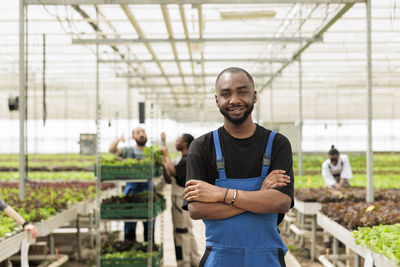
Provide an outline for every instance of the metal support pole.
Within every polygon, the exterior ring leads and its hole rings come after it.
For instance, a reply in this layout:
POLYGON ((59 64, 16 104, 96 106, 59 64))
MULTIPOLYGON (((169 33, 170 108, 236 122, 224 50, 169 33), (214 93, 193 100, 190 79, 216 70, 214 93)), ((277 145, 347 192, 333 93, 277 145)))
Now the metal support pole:
POLYGON ((257 100, 256 109, 256 116, 257 124, 259 124, 260 126, 261 120, 260 116, 261 102, 261 98, 260 96, 257 100))
POLYGON ((359 267, 360 265, 360 257, 356 252, 354 255, 354 267, 359 267))
POLYGON ((53 234, 50 234, 48 238, 49 244, 50 254, 53 255, 55 254, 55 243, 53 234))
POLYGON ((310 215, 312 216, 311 227, 311 260, 314 261, 316 256, 316 243, 317 235, 316 219, 316 215, 310 215))
MULTIPOLYGON (((305 229, 305 217, 304 213, 301 213, 300 218, 300 228, 303 232, 305 229)), ((301 235, 300 238, 300 246, 303 247, 305 242, 305 240, 304 235, 301 235)))
POLYGON ((76 221, 77 235, 77 251, 78 259, 80 262, 81 258, 81 242, 80 225, 80 216, 78 213, 76 221))
POLYGON ((127 109, 127 120, 128 136, 130 137, 126 141, 129 148, 131 146, 132 132, 131 133, 132 129, 131 123, 132 117, 131 96, 132 87, 130 86, 131 82, 131 78, 127 78, 127 97, 126 101, 127 109))
MULTIPOLYGON (((101 197, 100 193, 101 187, 101 165, 100 142, 100 129, 101 110, 99 88, 99 46, 97 43, 96 48, 96 107, 96 126, 97 130, 96 147, 97 145, 96 156, 96 198, 95 216, 96 224, 96 263, 98 267, 102 266, 101 265, 100 257, 101 257, 101 242, 100 219, 100 207, 101 197)), ((98 20, 98 13, 96 10, 96 16, 98 20)), ((98 35, 95 36, 98 38, 98 35)))
POLYGON ((25 120, 26 100, 25 89, 26 85, 25 68, 25 0, 20 0, 19 3, 19 128, 20 126, 19 147, 19 198, 23 200, 25 193, 25 163, 25 120))
POLYGON ((366 0, 366 17, 367 47, 366 51, 367 65, 367 112, 368 116, 367 121, 367 153, 366 157, 367 175, 367 185, 366 200, 370 202, 374 201, 373 175, 373 164, 372 141, 372 58, 371 35, 371 0, 366 0))
POLYGON ((303 164, 302 145, 302 134, 303 118, 302 107, 303 109, 302 100, 302 66, 301 53, 298 58, 299 70, 299 135, 298 154, 298 171, 300 176, 304 175, 303 174, 303 164))
POLYGON ((270 86, 270 130, 273 130, 274 125, 274 121, 273 110, 274 112, 273 105, 273 84, 271 81, 270 86))
MULTIPOLYGON (((150 151, 150 156, 151 160, 150 169, 149 184, 148 217, 148 234, 147 232, 148 238, 148 246, 147 250, 148 254, 147 261, 147 265, 148 267, 152 267, 153 266, 152 262, 153 242, 154 237, 153 236, 153 221, 154 219, 153 214, 154 194, 153 173, 154 163, 153 165, 154 159, 154 152, 152 148, 150 151)), ((154 103, 150 103, 150 137, 151 145, 155 144, 154 143, 154 119, 155 121, 154 113, 154 103)))
MULTIPOLYGON (((339 244, 337 239, 333 236, 333 240, 332 249, 333 255, 338 255, 339 244)), ((333 265, 336 266, 337 262, 337 260, 335 259, 333 259, 333 265)))

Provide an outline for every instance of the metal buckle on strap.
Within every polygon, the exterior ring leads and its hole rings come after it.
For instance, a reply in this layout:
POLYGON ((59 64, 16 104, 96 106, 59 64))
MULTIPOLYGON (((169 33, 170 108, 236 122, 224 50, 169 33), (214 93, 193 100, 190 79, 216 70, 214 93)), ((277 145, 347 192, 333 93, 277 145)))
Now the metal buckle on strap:
POLYGON ((268 166, 269 167, 271 163, 271 155, 264 154, 263 163, 264 166, 268 166))
POLYGON ((224 169, 224 159, 222 156, 221 158, 217 158, 216 161, 217 170, 222 169, 224 169))

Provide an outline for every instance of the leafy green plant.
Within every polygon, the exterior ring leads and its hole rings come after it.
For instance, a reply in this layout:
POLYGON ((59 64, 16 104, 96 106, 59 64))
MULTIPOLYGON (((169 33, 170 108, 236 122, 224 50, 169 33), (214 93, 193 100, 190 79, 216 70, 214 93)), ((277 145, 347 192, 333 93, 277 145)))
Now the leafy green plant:
POLYGON ((400 265, 400 223, 392 225, 381 225, 370 227, 359 227, 358 230, 352 232, 353 237, 355 238, 356 244, 365 246, 370 247, 372 251, 376 253, 383 254, 387 257, 392 260, 398 265, 400 265))
MULTIPOLYGON (((95 182, 86 182, 74 181, 72 182, 31 182, 27 184, 25 197, 22 201, 18 197, 18 182, 0 182, 0 194, 3 200, 21 214, 24 219, 33 222, 45 220, 74 204, 89 199, 95 199, 96 195, 95 182)), ((4 237, 8 233, 14 231, 17 227, 16 223, 4 213, 0 213, 0 237, 4 237)), ((105 189, 116 186, 114 184, 108 183, 102 183, 102 188, 105 189)))

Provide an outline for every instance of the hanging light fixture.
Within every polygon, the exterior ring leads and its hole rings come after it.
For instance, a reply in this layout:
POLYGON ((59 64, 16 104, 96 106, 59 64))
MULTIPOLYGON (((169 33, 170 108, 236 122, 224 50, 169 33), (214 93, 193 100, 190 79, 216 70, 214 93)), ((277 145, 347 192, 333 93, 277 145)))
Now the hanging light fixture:
POLYGON ((276 12, 273 10, 262 10, 258 11, 222 11, 220 12, 220 16, 222 20, 233 20, 252 19, 257 19, 272 18, 276 16, 276 12))

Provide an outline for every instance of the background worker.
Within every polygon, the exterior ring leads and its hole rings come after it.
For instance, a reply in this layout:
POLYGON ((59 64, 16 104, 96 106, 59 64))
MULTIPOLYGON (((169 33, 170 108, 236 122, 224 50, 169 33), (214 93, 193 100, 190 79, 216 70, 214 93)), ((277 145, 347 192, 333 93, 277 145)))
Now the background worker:
POLYGON ((25 231, 30 231, 32 235, 32 237, 36 239, 38 235, 38 231, 36 227, 37 226, 35 226, 29 222, 24 220, 19 213, 15 211, 12 207, 8 206, 4 201, 0 199, 0 210, 5 212, 8 216, 15 220, 16 222, 22 226, 25 231))
POLYGON ((222 71, 217 77, 215 98, 217 107, 224 117, 223 126, 194 140, 189 149, 187 157, 187 180, 184 198, 189 202, 188 207, 192 219, 203 219, 206 226, 206 250, 199 266, 227 267, 234 266, 280 267, 285 266, 284 258, 287 248, 280 237, 278 226, 287 211, 294 205, 293 198, 294 185, 291 147, 287 138, 282 135, 266 129, 254 123, 251 116, 257 97, 253 79, 248 72, 240 68, 229 68, 222 71), (279 182, 272 189, 269 185, 270 180, 279 182))
POLYGON ((194 139, 192 135, 186 133, 179 136, 176 141, 176 150, 181 152, 182 156, 179 162, 175 165, 172 161, 168 153, 168 150, 166 146, 166 137, 165 133, 161 133, 161 138, 163 145, 162 149, 163 153, 163 163, 164 177, 167 183, 172 183, 172 192, 171 196, 172 206, 171 208, 173 225, 175 249, 175 253, 178 267, 184 267, 197 266, 200 261, 200 256, 198 252, 197 244, 193 234, 193 228, 190 216, 188 212, 182 209, 183 199, 186 180, 186 161, 188 148, 194 139))
MULTIPOLYGON (((109 152, 115 154, 124 159, 128 158, 143 159, 144 157, 144 149, 147 142, 147 136, 144 128, 138 127, 132 131, 132 139, 134 139, 136 143, 136 147, 125 147, 121 148, 117 146, 121 142, 126 142, 123 136, 116 138, 111 144, 109 148, 109 152)), ((137 193, 144 191, 149 190, 149 182, 141 182, 135 183, 131 182, 126 184, 126 186, 124 190, 124 194, 127 195, 137 193)), ((127 222, 124 226, 124 240, 136 241, 136 222, 127 222)), ((143 221, 144 231, 144 240, 148 242, 148 223, 143 221)), ((154 220, 153 222, 153 239, 154 237, 154 220)))
POLYGON ((353 176, 348 156, 344 154, 340 154, 338 150, 332 145, 330 150, 328 151, 329 159, 325 160, 322 165, 322 175, 325 181, 326 187, 333 187, 338 189, 344 187, 350 187, 349 180, 353 178, 353 176))

